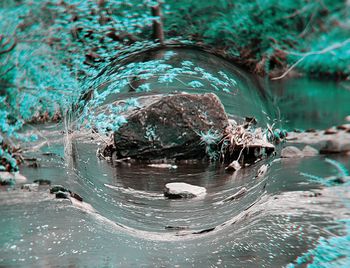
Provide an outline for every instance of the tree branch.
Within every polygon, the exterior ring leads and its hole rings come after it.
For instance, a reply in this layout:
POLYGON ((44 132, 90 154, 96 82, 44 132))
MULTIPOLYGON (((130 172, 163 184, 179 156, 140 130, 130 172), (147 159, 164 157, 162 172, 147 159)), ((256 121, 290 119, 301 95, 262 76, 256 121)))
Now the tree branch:
POLYGON ((159 17, 159 20, 153 20, 153 37, 154 39, 158 39, 161 44, 163 45, 164 43, 164 33, 162 20, 162 16, 161 12, 160 3, 159 3, 155 6, 151 6, 152 16, 157 17, 159 17))
POLYGON ((283 78, 302 61, 309 56, 314 55, 319 55, 324 54, 333 50, 338 49, 350 43, 350 38, 343 41, 344 42, 334 44, 319 51, 313 51, 306 53, 303 54, 286 52, 288 54, 294 54, 302 56, 301 58, 288 68, 286 72, 285 72, 280 76, 272 78, 271 80, 278 80, 283 78))
MULTIPOLYGON (((0 51, 0 55, 3 54, 7 53, 14 49, 14 48, 17 44, 17 42, 15 38, 14 41, 12 45, 8 48, 4 50, 0 51)), ((9 40, 7 41, 3 44, 2 45, 1 47, 3 48, 8 44, 9 44, 10 41, 9 40)))

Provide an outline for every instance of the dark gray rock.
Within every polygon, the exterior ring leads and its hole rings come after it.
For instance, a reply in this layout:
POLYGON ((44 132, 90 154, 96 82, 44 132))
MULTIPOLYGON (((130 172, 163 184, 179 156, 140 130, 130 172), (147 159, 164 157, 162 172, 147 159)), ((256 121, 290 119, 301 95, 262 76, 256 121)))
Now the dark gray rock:
POLYGON ((62 192, 66 192, 69 193, 70 191, 64 187, 60 185, 55 185, 50 189, 50 193, 52 194, 56 193, 60 191, 62 192))
POLYGON ((203 159, 206 155, 206 148, 201 139, 200 133, 206 133, 210 130, 213 133, 222 133, 225 127, 229 125, 228 119, 222 104, 216 95, 212 94, 190 94, 183 93, 177 94, 154 97, 151 102, 139 109, 134 111, 127 116, 127 123, 114 133, 114 140, 118 158, 122 158, 129 157, 142 160, 159 159, 203 159))
POLYGON ((202 196, 206 194, 206 189, 203 187, 193 185, 181 182, 177 182, 175 183, 167 183, 165 186, 164 192, 164 196, 170 198, 170 199, 189 198, 197 197, 202 196))
POLYGON ((58 199, 69 199, 69 197, 67 192, 59 191, 57 193, 56 191, 55 197, 58 199))

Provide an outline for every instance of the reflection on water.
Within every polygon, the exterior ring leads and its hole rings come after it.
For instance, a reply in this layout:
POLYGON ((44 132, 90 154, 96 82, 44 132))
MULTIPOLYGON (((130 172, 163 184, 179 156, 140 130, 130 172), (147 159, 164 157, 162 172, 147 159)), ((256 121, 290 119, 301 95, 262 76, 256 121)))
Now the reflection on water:
POLYGON ((279 107, 283 121, 283 126, 291 130, 294 128, 305 129, 313 128, 318 129, 324 129, 334 125, 344 124, 344 118, 350 114, 350 82, 337 82, 317 80, 313 80, 306 78, 297 78, 271 83, 271 90, 273 93, 275 104, 279 107))
MULTIPOLYGON (((77 208, 71 205, 69 201, 52 199, 47 192, 23 192, 19 190, 1 193, 1 257, 2 263, 25 267, 38 265, 45 266, 66 265, 83 266, 152 266, 159 267, 180 265, 180 267, 193 265, 238 267, 281 266, 291 262, 315 243, 318 237, 341 233, 343 228, 333 223, 332 219, 340 219, 348 216, 348 210, 344 208, 335 188, 323 189, 318 185, 308 182, 299 174, 299 170, 303 171, 319 167, 322 159, 316 158, 273 162, 265 178, 253 179, 259 166, 245 169, 239 174, 227 174, 219 167, 212 166, 180 164, 176 170, 158 169, 136 164, 124 165, 119 163, 109 164, 94 157, 95 145, 77 142, 78 160, 73 170, 68 168, 61 158, 53 159, 42 156, 43 169, 23 168, 23 173, 32 181, 36 178, 50 178, 56 184, 62 184, 81 194, 86 202, 92 205, 96 212, 77 208), (168 181, 183 181, 204 186, 209 190, 205 198, 196 200, 167 200, 162 195, 162 188, 168 181), (240 199, 220 203, 243 187, 247 188, 247 194, 240 199), (211 230, 215 226, 214 230, 197 234, 200 230, 211 230), (62 161, 60 166, 49 164, 62 161), (313 192, 320 192, 320 196, 314 197, 313 192)), ((331 173, 324 166, 324 173, 331 173)), ((349 159, 342 159, 347 164, 349 159)))
MULTIPOLYGON (((53 184, 60 184, 80 194, 89 205, 77 206, 66 200, 53 199, 46 188, 40 188, 38 192, 26 192, 20 189, 1 188, 0 197, 0 265, 20 267, 50 267, 54 266, 93 267, 280 267, 292 262, 303 253, 316 246, 320 237, 331 237, 344 234, 344 225, 334 220, 349 218, 349 209, 344 204, 344 198, 349 196, 348 186, 326 188, 301 176, 300 171, 314 174, 333 175, 333 169, 325 164, 323 156, 301 159, 280 160, 271 158, 267 160, 271 165, 263 179, 255 177, 262 162, 232 174, 227 172, 218 164, 178 164, 178 169, 161 169, 134 163, 111 163, 96 158, 97 142, 79 138, 71 138, 70 150, 64 150, 63 141, 57 138, 62 136, 54 124, 40 127, 48 142, 41 150, 27 155, 37 158, 40 165, 37 169, 23 166, 21 171, 31 183, 36 179, 50 179, 53 184), (185 182, 206 187, 207 195, 202 198, 187 200, 169 200, 163 197, 163 188, 166 182, 185 182), (243 188, 248 189, 244 196, 236 200, 228 199, 243 188), (53 154, 42 154, 49 151, 53 154)), ((321 121, 310 115, 315 108, 315 98, 305 98, 301 93, 307 84, 306 79, 299 91, 292 91, 290 84, 283 85, 284 95, 278 97, 282 117, 292 120, 286 126, 302 128, 323 126, 321 121), (298 94, 308 104, 291 114, 292 102, 297 103, 298 94)), ((232 106, 229 95, 221 95, 228 113, 235 113, 239 108, 239 101, 232 95, 232 106)), ((335 104, 349 97, 347 91, 338 88, 338 96, 327 100, 335 104)), ((330 117, 339 119, 346 112, 345 108, 330 110, 326 109, 330 117)), ((350 169, 350 156, 339 156, 335 158, 350 169)), ((261 98, 251 93, 251 103, 262 103, 261 98)), ((252 111, 262 111, 260 106, 253 106, 252 111)), ((216 57, 211 64, 219 64, 216 57)), ((310 89, 315 83, 310 81, 310 89)))

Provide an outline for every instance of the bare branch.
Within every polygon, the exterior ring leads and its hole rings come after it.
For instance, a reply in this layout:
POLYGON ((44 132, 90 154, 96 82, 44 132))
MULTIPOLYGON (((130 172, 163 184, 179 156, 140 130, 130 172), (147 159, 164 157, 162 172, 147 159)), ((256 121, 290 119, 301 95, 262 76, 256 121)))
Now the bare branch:
POLYGON ((164 43, 164 33, 162 20, 162 16, 161 12, 160 3, 159 3, 155 6, 151 6, 152 16, 159 17, 159 20, 154 20, 153 23, 153 35, 154 39, 158 39, 161 44, 163 45, 164 43))
MULTIPOLYGON (((299 55, 303 56, 286 70, 288 71, 285 72, 280 76, 272 78, 271 80, 278 80, 283 78, 302 61, 309 56, 314 55, 321 55, 339 48, 343 47, 349 43, 350 43, 350 38, 343 41, 344 42, 334 44, 330 46, 319 51, 312 51, 307 53, 301 54, 299 55)), ((292 54, 294 53, 286 52, 288 54, 292 54)))
MULTIPOLYGON (((17 42, 15 38, 14 41, 12 45, 8 48, 4 50, 0 51, 0 55, 3 54, 7 53, 14 49, 14 48, 17 44, 17 42)), ((6 41, 2 46, 3 47, 5 47, 8 43, 9 45, 10 40, 6 41)))

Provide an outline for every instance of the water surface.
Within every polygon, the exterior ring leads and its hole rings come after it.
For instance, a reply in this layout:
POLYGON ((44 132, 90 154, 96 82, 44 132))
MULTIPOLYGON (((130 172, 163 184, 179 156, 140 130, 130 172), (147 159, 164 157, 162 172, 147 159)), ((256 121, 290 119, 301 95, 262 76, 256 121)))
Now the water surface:
MULTIPOLYGON (((27 157, 37 158, 40 168, 21 166, 21 172, 31 182, 37 179, 49 179, 54 184, 60 184, 81 195, 84 199, 84 205, 78 205, 67 200, 54 199, 44 186, 33 192, 22 191, 19 184, 14 188, 1 187, 0 198, 0 265, 7 267, 53 267, 61 266, 86 267, 284 267, 306 251, 316 246, 320 237, 340 236, 345 234, 344 226, 335 220, 349 218, 349 210, 344 201, 349 195, 348 185, 326 188, 301 176, 300 172, 326 176, 334 175, 336 171, 324 162, 324 156, 300 159, 282 160, 275 157, 234 173, 227 173, 220 164, 196 163, 189 164, 179 163, 177 169, 162 169, 150 167, 146 164, 110 162, 98 159, 95 153, 101 141, 88 139, 78 133, 70 135, 66 144, 63 125, 46 125, 36 126, 43 135, 37 142, 28 145, 27 157), (179 181, 207 187, 207 195, 202 198, 187 200, 168 200, 163 195, 163 188, 166 183, 179 181), (272 164, 264 177, 256 178, 258 168, 265 163, 272 164), (244 187, 248 192, 238 200, 225 201, 244 187), (39 144, 43 145, 36 151, 31 150, 39 144)), ((348 101, 349 91, 335 83, 328 83, 327 88, 333 87, 330 97, 318 96, 322 83, 306 79, 289 81, 275 85, 272 102, 258 90, 247 74, 219 58, 201 53, 179 51, 178 55, 215 69, 225 68, 240 79, 242 89, 236 94, 217 93, 222 100, 228 113, 242 117, 250 113, 255 114, 264 122, 280 122, 289 128, 327 127, 332 122, 340 124, 348 109, 338 104, 348 101), (274 112, 278 106, 280 114, 274 112)), ((331 156, 350 169, 350 156, 331 156)), ((171 93, 174 88, 162 89, 171 93)))

